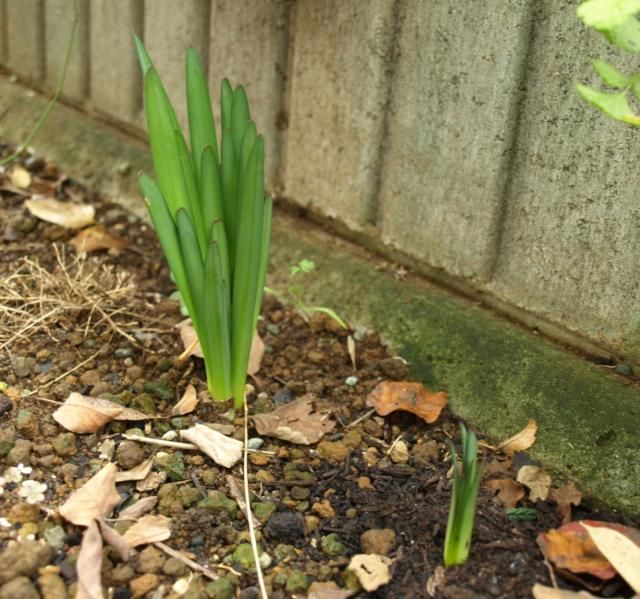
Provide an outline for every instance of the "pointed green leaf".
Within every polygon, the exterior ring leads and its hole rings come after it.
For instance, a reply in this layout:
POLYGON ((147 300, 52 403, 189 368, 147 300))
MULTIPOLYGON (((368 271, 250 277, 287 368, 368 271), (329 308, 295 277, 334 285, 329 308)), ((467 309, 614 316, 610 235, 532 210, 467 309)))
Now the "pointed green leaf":
POLYGON ((151 218, 165 256, 169 265, 171 272, 181 294, 190 316, 195 320, 195 306, 191 293, 186 270, 182 257, 181 249, 175 223, 162 194, 152 179, 143 174, 138 179, 139 186, 145 198, 151 218))
POLYGON ((625 51, 632 53, 640 53, 640 23, 637 18, 632 17, 610 30, 605 30, 601 31, 604 37, 612 44, 625 51))
POLYGON ((233 140, 233 144, 236 155, 239 155, 245 130, 250 120, 250 115, 247 97, 243 86, 237 86, 233 93, 231 117, 231 131, 233 140))
POLYGON ((207 81, 202 65, 196 51, 192 47, 187 51, 186 68, 186 89, 189 127, 192 157, 198 181, 201 181, 201 158, 205 147, 209 146, 212 150, 217 162, 218 158, 218 151, 215 127, 207 81))
POLYGON ((206 311, 204 303, 204 288, 203 283, 204 271, 203 261, 195 230, 186 210, 180 209, 176 215, 176 221, 181 252, 186 273, 190 292, 193 299, 196 315, 196 319, 192 319, 199 338, 201 337, 201 333, 200 326, 206 326, 207 321, 206 316, 206 311))
POLYGON ((627 77, 610 64, 599 59, 594 59, 592 62, 595 70, 603 82, 610 87, 620 89, 626 87, 629 83, 629 78, 627 77))
POLYGON ((202 212, 205 226, 209 230, 215 220, 222 220, 223 216, 222 199, 222 186, 220 168, 212 148, 207 145, 202 152, 201 165, 201 169, 202 177, 200 189, 200 198, 202 205, 202 212))
POLYGON ((261 234, 260 263, 258 274, 258 295, 255 308, 254 318, 254 322, 257 322, 260 313, 266 282, 266 278, 269 262, 269 254, 271 239, 272 218, 273 204, 271 197, 266 197, 264 201, 263 221, 261 234))
MULTIPOLYGON (((230 293, 230 284, 231 280, 230 271, 228 251, 228 244, 224 224, 219 220, 215 220, 212 226, 211 233, 211 240, 216 243, 220 262, 220 271, 222 279, 225 281, 227 288, 227 292, 230 293)), ((227 298, 227 304, 230 304, 230 295, 227 298)))
POLYGON ((576 84, 576 89, 585 100, 609 116, 617 120, 623 120, 623 117, 634 115, 628 103, 627 97, 625 92, 609 93, 603 92, 580 84, 576 84))
POLYGON ((231 116, 233 97, 233 91, 229 81, 225 78, 221 84, 221 128, 223 132, 225 130, 230 131, 231 127, 231 116))
POLYGON ((234 265, 235 248, 237 233, 237 196, 238 174, 236 165, 236 161, 231 134, 229 130, 225 129, 222 134, 221 157, 222 193, 222 205, 224 217, 223 220, 227 234, 230 254, 230 264, 234 265))
POLYGON ((137 34, 133 33, 138 59, 141 67, 143 78, 148 69, 153 66, 151 59, 143 43, 137 34))

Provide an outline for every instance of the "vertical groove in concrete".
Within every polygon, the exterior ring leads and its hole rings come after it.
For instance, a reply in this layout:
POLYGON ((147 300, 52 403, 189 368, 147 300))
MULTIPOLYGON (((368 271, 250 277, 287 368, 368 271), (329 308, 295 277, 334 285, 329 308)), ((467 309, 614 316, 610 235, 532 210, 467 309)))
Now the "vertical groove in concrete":
POLYGON ((6 5, 5 0, 0 0, 0 64, 5 64, 7 55, 7 28, 6 9, 6 5))
POLYGON ((376 143, 379 149, 375 166, 373 170, 372 197, 363 216, 364 223, 371 226, 370 234, 377 234, 381 227, 382 211, 382 184, 385 173, 385 166, 387 162, 389 127, 391 119, 390 114, 393 108, 393 90, 395 78, 397 60, 400 52, 399 43, 400 32, 404 15, 403 10, 406 6, 406 0, 399 0, 392 6, 391 23, 391 30, 389 42, 389 53, 386 74, 386 102, 384 106, 384 110, 382 126, 378 132, 379 138, 376 143))
POLYGON ((43 0, 6 0, 7 63, 8 67, 26 81, 40 88, 44 75, 44 7, 43 0))
POLYGON ((508 203, 513 191, 518 135, 521 128, 523 104, 526 98, 529 69, 532 47, 535 40, 535 8, 532 2, 528 8, 528 14, 523 21, 516 52, 521 57, 516 78, 517 82, 511 100, 506 119, 510 126, 507 132, 508 138, 499 169, 499 177, 502 181, 502 187, 496 200, 498 205, 491 228, 493 232, 489 248, 488 265, 485 282, 491 281, 495 274, 499 257, 503 242, 508 203))

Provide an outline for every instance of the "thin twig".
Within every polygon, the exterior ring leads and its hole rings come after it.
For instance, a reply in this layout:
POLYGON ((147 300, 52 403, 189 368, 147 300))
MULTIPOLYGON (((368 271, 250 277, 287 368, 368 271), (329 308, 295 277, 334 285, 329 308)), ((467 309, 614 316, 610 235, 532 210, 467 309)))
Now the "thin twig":
POLYGON ((345 428, 349 428, 354 426, 366 419, 375 413, 375 409, 372 409, 367 412, 350 423, 345 426, 345 428))
POLYGON ((145 443, 167 447, 188 450, 198 450, 199 448, 195 445, 188 443, 171 441, 141 436, 139 435, 122 434, 122 437, 128 440, 136 441, 141 443, 145 443))
POLYGON ((262 599, 268 599, 268 595, 266 589, 261 565, 259 559, 258 547, 253 522, 253 516, 250 503, 250 496, 248 476, 248 409, 246 393, 245 392, 244 403, 244 449, 243 472, 247 522, 248 522, 251 544, 258 581, 262 599))
POLYGON ((154 545, 172 557, 184 563, 192 569, 201 573, 206 577, 214 581, 220 578, 210 570, 185 556, 180 552, 175 550, 161 542, 155 542, 154 545))
MULTIPOLYGON (((230 493, 233 499, 235 499, 237 503, 244 515, 248 518, 250 516, 247 514, 246 503, 243 494, 243 489, 235 478, 231 475, 227 475, 226 480, 230 493)), ((257 528, 261 526, 260 522, 252 515, 251 516, 253 519, 253 525, 257 528)))

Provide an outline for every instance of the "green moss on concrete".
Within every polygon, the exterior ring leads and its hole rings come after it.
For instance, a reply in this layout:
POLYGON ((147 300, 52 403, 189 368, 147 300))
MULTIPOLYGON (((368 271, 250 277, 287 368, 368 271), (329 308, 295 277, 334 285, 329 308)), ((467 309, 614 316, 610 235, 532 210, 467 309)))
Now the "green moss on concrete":
POLYGON ((398 281, 391 272, 382 270, 347 247, 336 248, 329 237, 301 231, 300 226, 285 219, 278 219, 275 223, 271 281, 273 287, 286 284, 288 266, 305 257, 316 262, 315 276, 306 278, 308 301, 326 305, 353 322, 377 329, 411 365, 412 374, 432 388, 448 390, 451 410, 497 440, 523 429, 529 418, 535 418, 539 426, 538 439, 531 453, 559 475, 571 478, 585 493, 629 513, 640 514, 640 391, 582 359, 461 299, 455 298, 419 281, 398 281))

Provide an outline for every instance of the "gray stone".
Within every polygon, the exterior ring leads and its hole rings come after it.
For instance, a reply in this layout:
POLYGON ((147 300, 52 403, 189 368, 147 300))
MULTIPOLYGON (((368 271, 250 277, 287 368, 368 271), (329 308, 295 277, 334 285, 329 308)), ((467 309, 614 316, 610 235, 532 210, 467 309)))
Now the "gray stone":
POLYGON ((28 578, 24 576, 20 576, 3 585, 0 588, 0 599, 40 599, 40 595, 34 586, 28 578))
POLYGON ((10 545, 0 553, 0 584, 4 584, 9 581, 20 576, 31 576, 36 573, 37 569, 47 564, 52 557, 54 550, 50 545, 33 541, 22 541, 12 545, 10 545))
POLYGON ((19 464, 23 464, 27 465, 30 463, 30 459, 32 447, 31 441, 21 439, 17 439, 12 449, 10 450, 5 459, 6 463, 11 466, 16 466, 19 464))
POLYGON ((4 457, 11 451, 14 446, 15 440, 15 432, 12 426, 7 426, 0 429, 0 458, 4 457))

